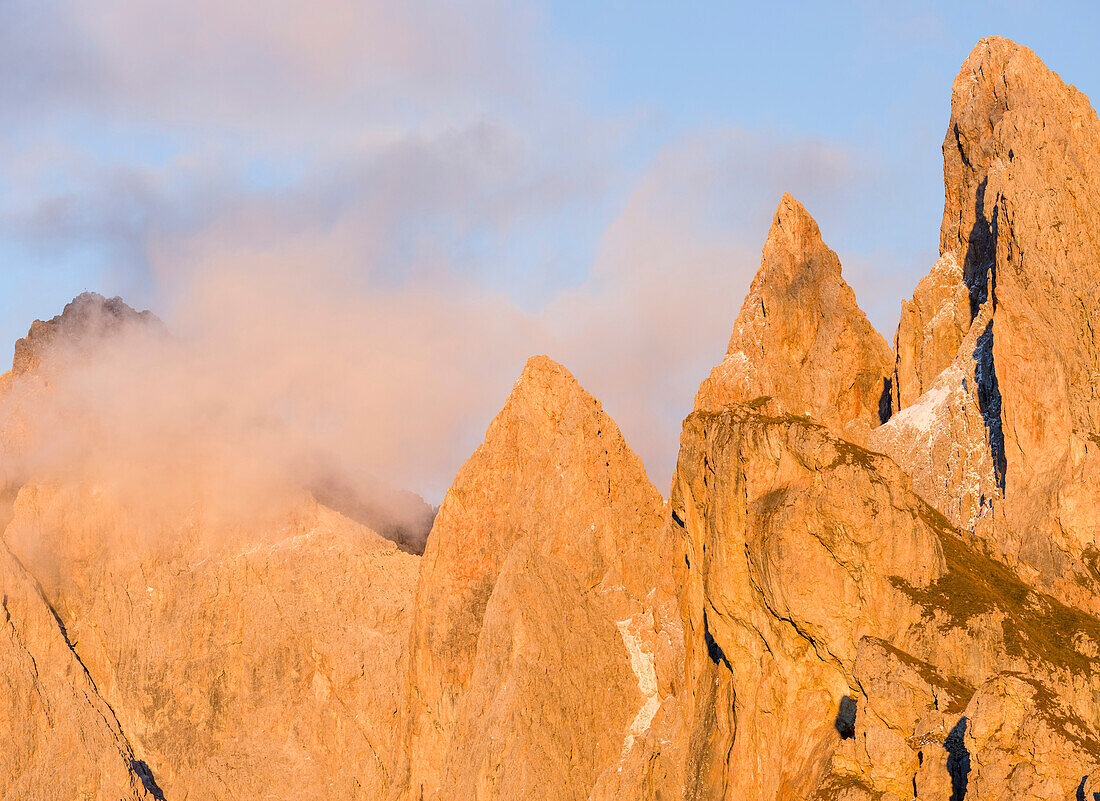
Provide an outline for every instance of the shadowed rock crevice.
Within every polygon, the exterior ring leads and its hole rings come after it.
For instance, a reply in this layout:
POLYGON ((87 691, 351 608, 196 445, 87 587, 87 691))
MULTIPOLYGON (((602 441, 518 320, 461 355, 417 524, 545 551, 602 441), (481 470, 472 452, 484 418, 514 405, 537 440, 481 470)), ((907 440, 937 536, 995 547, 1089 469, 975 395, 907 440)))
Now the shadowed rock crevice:
POLYGON ((1092 792, 1087 795, 1086 792, 1086 784, 1089 778, 1089 774, 1082 777, 1082 779, 1076 791, 1076 801, 1100 801, 1100 792, 1092 792), (1091 798, 1087 798, 1090 794, 1091 798))
POLYGON ((978 311, 988 298, 989 292, 989 279, 994 277, 996 262, 996 222, 986 218, 984 210, 985 194, 989 178, 983 178, 976 188, 975 207, 975 221, 967 241, 968 245, 962 263, 964 281, 969 288, 971 300, 971 320, 978 316, 978 311))
POLYGON ((152 772, 147 763, 142 760, 135 759, 131 761, 131 768, 141 781, 147 792, 159 801, 165 801, 165 797, 152 772))
POLYGON ((964 715, 953 728, 944 742, 944 749, 948 752, 947 769, 951 777, 952 791, 950 801, 965 801, 971 764, 970 754, 965 745, 965 736, 968 720, 964 715))
POLYGON ((894 383, 891 377, 885 377, 883 380, 883 390, 879 400, 879 424, 885 424, 889 420, 893 412, 893 403, 894 383))
POLYGON ((834 726, 842 739, 851 739, 855 737, 855 727, 858 708, 858 703, 856 699, 850 696, 846 695, 840 699, 837 715, 834 721, 834 726))
POLYGON ((977 340, 977 345, 973 353, 978 404, 987 432, 997 485, 1003 496, 1005 489, 1005 479, 1007 467, 1002 419, 1002 400, 995 368, 993 350, 993 322, 991 319, 986 328, 977 340))
POLYGON ((726 669, 730 669, 730 663, 723 650, 713 637, 710 631, 706 613, 705 611, 703 616, 704 626, 704 638, 709 658, 717 665, 725 665, 726 669))

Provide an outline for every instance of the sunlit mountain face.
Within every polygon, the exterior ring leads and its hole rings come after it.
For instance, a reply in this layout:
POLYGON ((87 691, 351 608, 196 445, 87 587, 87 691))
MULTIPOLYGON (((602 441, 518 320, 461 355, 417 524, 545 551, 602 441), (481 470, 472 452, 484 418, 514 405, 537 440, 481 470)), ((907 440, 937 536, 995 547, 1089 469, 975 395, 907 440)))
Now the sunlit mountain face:
POLYGON ((985 33, 990 15, 933 6, 921 11, 849 6, 823 10, 600 8, 576 5, 290 2, 265 10, 234 3, 13 3, 0 30, 0 104, 10 110, 0 140, 0 329, 13 356, 0 387, 0 799, 286 799, 655 801, 717 799, 840 801, 1100 798, 1100 122, 1087 94, 1095 81, 1093 8, 999 9, 998 27, 1038 49, 985 33))

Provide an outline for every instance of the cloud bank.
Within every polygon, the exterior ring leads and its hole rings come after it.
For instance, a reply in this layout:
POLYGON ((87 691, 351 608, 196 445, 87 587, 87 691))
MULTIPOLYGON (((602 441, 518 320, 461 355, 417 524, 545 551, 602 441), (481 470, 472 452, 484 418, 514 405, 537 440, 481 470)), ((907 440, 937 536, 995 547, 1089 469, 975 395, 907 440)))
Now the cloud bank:
MULTIPOLYGON (((15 3, 0 40, 0 106, 20 110, 0 144, 5 190, 0 198, 0 243, 58 272, 59 287, 75 276, 157 312, 173 335, 167 342, 136 337, 73 371, 50 416, 95 418, 96 441, 54 442, 40 454, 46 466, 78 459, 154 467, 168 485, 182 471, 235 488, 300 477, 306 465, 335 465, 348 477, 377 476, 437 501, 501 404, 528 356, 543 352, 567 365, 616 419, 660 490, 667 491, 681 422, 700 380, 723 353, 737 310, 755 270, 775 202, 789 190, 818 215, 827 241, 886 181, 869 154, 832 142, 734 126, 672 131, 649 109, 596 114, 586 100, 583 59, 543 35, 543 10, 524 4, 277 2, 259 14, 250 2, 165 2, 155 8, 129 0, 15 3)), ((856 290, 882 284, 873 252, 853 261, 856 290)), ((889 287, 880 318, 895 314, 898 291, 889 287)))

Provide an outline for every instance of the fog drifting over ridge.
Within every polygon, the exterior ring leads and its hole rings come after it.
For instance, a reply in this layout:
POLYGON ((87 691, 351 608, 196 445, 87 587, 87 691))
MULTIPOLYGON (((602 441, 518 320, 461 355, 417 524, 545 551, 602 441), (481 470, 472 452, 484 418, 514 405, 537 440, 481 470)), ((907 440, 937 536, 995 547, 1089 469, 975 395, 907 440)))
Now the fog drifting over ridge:
MULTIPOLYGON (((872 322, 891 340, 899 302, 934 262, 941 198, 938 150, 948 112, 942 90, 976 35, 942 9, 919 14, 854 6, 830 11, 865 21, 837 32, 863 49, 831 41, 825 49, 864 59, 856 78, 823 61, 812 73, 802 61, 822 57, 812 13, 783 27, 786 60, 771 54, 751 82, 732 66, 700 71, 692 56, 713 44, 701 29, 720 31, 724 51, 751 53, 751 30, 769 21, 706 25, 681 42, 670 27, 665 71, 680 78, 666 97, 658 90, 605 98, 629 54, 612 40, 610 54, 570 35, 563 13, 538 4, 388 4, 290 0, 260 17, 245 3, 165 3, 154 16, 133 0, 47 4, 16 0, 0 40, 0 104, 14 111, 0 142, 0 249, 16 283, 4 314, 11 331, 23 332, 34 315, 47 318, 85 287, 152 309, 187 348, 187 369, 164 387, 206 378, 237 416, 277 408, 296 442, 331 451, 437 503, 499 408, 528 355, 544 352, 566 365, 617 421, 660 490, 667 492, 681 421, 706 370, 720 359, 780 194, 789 190, 814 214, 872 322), (677 99, 715 84, 731 108, 695 119, 678 116, 677 99), (836 108, 835 118, 809 127, 822 104, 836 108), (848 112, 881 107, 883 124, 848 112)), ((642 46, 646 31, 625 31, 642 46)))

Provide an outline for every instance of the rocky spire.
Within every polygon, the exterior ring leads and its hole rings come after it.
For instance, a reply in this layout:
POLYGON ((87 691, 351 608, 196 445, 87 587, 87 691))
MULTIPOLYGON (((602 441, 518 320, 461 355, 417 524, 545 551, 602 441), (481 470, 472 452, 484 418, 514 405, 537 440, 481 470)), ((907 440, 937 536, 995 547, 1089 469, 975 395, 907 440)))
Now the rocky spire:
MULTIPOLYGON (((484 442, 460 470, 439 511, 422 561, 413 623, 407 717, 409 798, 433 798, 440 787, 466 786, 484 778, 479 758, 500 759, 494 745, 478 741, 452 751, 452 742, 483 731, 462 721, 481 714, 501 681, 501 693, 526 707, 561 704, 550 697, 516 698, 517 687, 536 692, 544 683, 516 675, 508 656, 554 636, 550 620, 563 611, 547 607, 544 617, 518 605, 564 595, 583 618, 604 618, 604 624, 572 632, 563 647, 570 654, 596 653, 615 621, 640 611, 642 599, 657 585, 660 562, 655 556, 664 502, 612 420, 564 367, 545 357, 530 358, 504 406, 489 427, 484 442), (565 574, 553 593, 536 591, 540 583, 565 574), (501 573, 507 563, 522 574, 505 581, 501 573), (522 541, 525 555, 509 559, 522 541), (514 591, 527 600, 505 598, 514 591)), ((526 788, 538 795, 537 777, 563 767, 553 756, 561 749, 546 742, 518 746, 510 764, 487 780, 499 787, 514 787, 525 772, 536 783, 526 788)), ((628 681, 625 686, 607 686, 591 704, 621 743, 628 718, 618 714, 640 700, 628 681)), ((574 742, 581 769, 569 780, 570 786, 591 787, 597 768, 613 755, 606 752, 607 733, 597 741, 574 742)), ((584 668, 605 676, 630 673, 630 660, 622 641, 613 654, 604 654, 584 668)), ((586 731, 584 709, 572 709, 554 718, 572 732, 569 715, 579 716, 576 732, 586 731)), ((512 730, 503 734, 522 744, 530 732, 512 730)), ((548 737, 574 738, 568 731, 554 731, 548 737)))
POLYGON ((35 370, 59 344, 78 350, 95 347, 104 339, 116 335, 131 326, 147 326, 162 332, 164 324, 150 311, 138 312, 117 296, 109 299, 97 293, 85 292, 68 303, 60 314, 47 321, 36 320, 32 323, 27 336, 16 341, 11 375, 18 376, 35 370))
POLYGON ((838 256, 823 243, 817 224, 797 200, 785 193, 776 211, 764 248, 761 266, 738 315, 725 358, 701 385, 695 404, 697 410, 716 409, 733 402, 747 402, 767 395, 787 412, 809 416, 840 431, 854 420, 873 428, 889 415, 889 395, 887 384, 893 361, 888 345, 859 308, 854 293, 842 277, 838 256))
MULTIPOLYGON (((945 208, 941 232, 941 252, 959 264, 970 304, 971 332, 963 338, 956 360, 958 394, 941 380, 940 397, 971 395, 981 427, 980 440, 958 440, 963 403, 950 406, 952 423, 932 432, 951 446, 938 449, 951 461, 930 463, 931 483, 949 496, 974 489, 965 482, 942 481, 958 462, 958 455, 986 448, 998 487, 981 502, 995 505, 1006 520, 989 535, 998 552, 1026 575, 1075 603, 1100 610, 1100 594, 1087 591, 1100 527, 1100 327, 1096 323, 1100 299, 1100 125, 1087 97, 1049 70, 1031 50, 997 36, 980 40, 954 80, 950 121, 944 143, 945 208)), ((951 340, 957 335, 956 285, 939 293, 952 310, 921 327, 902 321, 897 340, 899 373, 907 352, 918 350, 922 339, 951 340)), ((923 383, 944 355, 941 348, 923 370, 923 383)), ((952 498, 932 500, 949 515, 952 498)), ((917 413, 913 418, 928 422, 929 414, 917 413)))
POLYGON ((954 359, 971 323, 970 300, 961 267, 951 251, 941 256, 928 275, 921 279, 909 300, 903 300, 895 341, 896 360, 893 383, 895 412, 911 405, 930 388, 934 380, 954 359))

